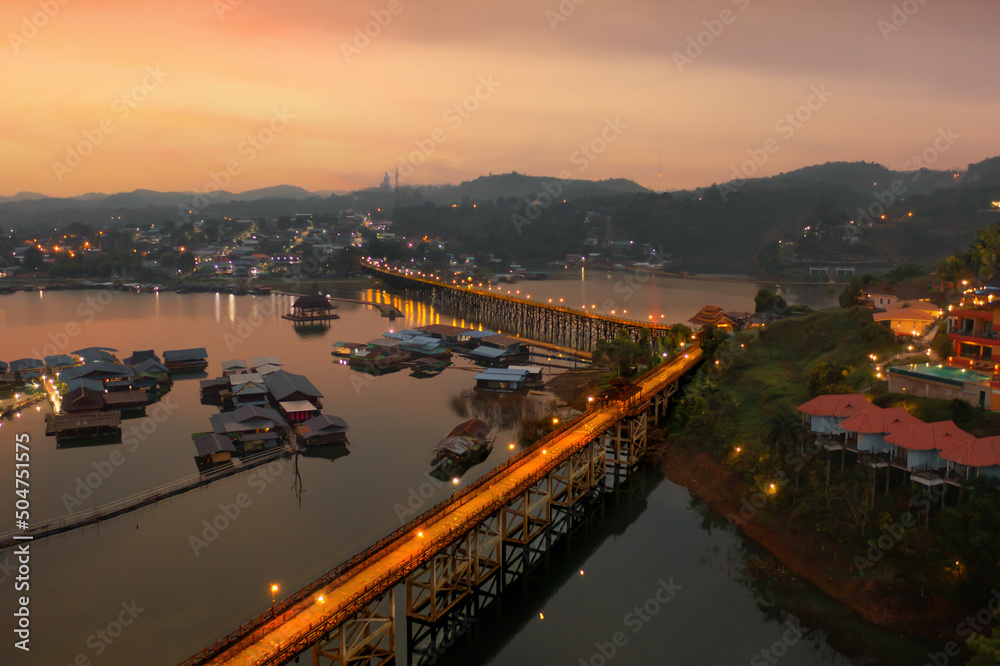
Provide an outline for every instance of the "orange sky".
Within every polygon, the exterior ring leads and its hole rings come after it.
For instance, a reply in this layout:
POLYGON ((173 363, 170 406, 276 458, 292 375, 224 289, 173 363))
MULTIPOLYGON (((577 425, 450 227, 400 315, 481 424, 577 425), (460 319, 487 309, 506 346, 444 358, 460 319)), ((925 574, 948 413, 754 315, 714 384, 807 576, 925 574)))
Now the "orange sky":
POLYGON ((1000 40, 996 36, 1000 2, 982 1, 776 0, 509 0, 491 3, 447 0, 151 0, 5 0, 0 7, 5 44, 0 49, 0 196, 27 190, 57 196, 138 189, 202 191, 215 173, 232 192, 285 183, 316 190, 369 187, 400 165, 407 183, 445 183, 506 171, 594 178, 626 177, 656 189, 660 139, 663 190, 724 181, 771 137, 773 149, 755 175, 767 175, 825 161, 876 161, 896 169, 930 146, 942 127, 960 135, 931 168, 957 168, 1000 153, 1000 40), (354 36, 374 19, 375 11, 385 23, 367 45, 354 36), (702 43, 702 54, 677 65, 691 38, 702 43), (590 142, 603 152, 584 159, 578 150, 590 142), (810 96, 812 87, 830 93, 826 100, 810 96), (609 120, 619 123, 617 132, 604 131, 609 120), (781 120, 798 109, 800 120, 781 120))

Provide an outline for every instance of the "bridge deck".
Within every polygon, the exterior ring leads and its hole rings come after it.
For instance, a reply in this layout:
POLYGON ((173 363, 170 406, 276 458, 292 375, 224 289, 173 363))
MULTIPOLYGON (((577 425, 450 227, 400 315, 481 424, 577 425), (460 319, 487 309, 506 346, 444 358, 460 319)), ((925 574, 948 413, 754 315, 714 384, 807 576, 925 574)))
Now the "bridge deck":
MULTIPOLYGON (((281 664, 324 633, 344 621, 389 590, 421 564, 550 472, 563 460, 579 450, 599 434, 626 415, 614 405, 590 410, 573 421, 566 429, 526 451, 515 461, 477 490, 462 497, 425 522, 413 521, 389 544, 274 618, 262 617, 259 625, 247 631, 245 637, 208 662, 195 658, 184 663, 208 663, 231 666, 257 664, 281 664), (321 595, 325 598, 322 604, 317 599, 321 595)), ((656 368, 637 381, 642 389, 640 400, 646 399, 683 375, 701 359, 701 349, 696 348, 656 368)))
POLYGON ((384 268, 372 263, 364 262, 364 266, 373 272, 392 278, 401 278, 438 289, 450 290, 462 293, 474 293, 478 295, 488 296, 497 300, 519 305, 527 305, 566 315, 610 322, 626 326, 647 328, 654 332, 665 332, 670 330, 672 326, 653 321, 644 321, 596 313, 504 294, 485 291, 478 289, 473 290, 462 286, 449 284, 436 280, 412 274, 406 274, 384 268))

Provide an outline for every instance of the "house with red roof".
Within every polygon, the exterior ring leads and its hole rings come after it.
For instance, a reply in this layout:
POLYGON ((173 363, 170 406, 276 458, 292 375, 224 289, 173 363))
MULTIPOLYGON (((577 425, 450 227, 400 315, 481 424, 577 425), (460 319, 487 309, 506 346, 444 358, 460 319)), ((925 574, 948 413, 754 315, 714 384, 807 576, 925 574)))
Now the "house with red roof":
POLYGON ((809 417, 809 428, 815 434, 841 435, 845 433, 841 426, 844 420, 865 411, 878 408, 871 404, 863 394, 833 394, 819 396, 797 407, 798 411, 809 417))
POLYGON ((946 463, 947 479, 954 481, 962 481, 980 477, 1000 478, 1000 437, 977 438, 962 442, 950 448, 940 452, 940 458, 946 463))
POLYGON ((916 423, 922 423, 919 419, 909 414, 904 408, 898 407, 882 409, 872 404, 868 409, 859 410, 855 415, 846 419, 840 424, 840 428, 848 433, 848 448, 855 450, 860 453, 888 453, 891 449, 891 445, 885 440, 886 436, 904 429, 916 423), (855 445, 851 446, 852 439, 855 445))

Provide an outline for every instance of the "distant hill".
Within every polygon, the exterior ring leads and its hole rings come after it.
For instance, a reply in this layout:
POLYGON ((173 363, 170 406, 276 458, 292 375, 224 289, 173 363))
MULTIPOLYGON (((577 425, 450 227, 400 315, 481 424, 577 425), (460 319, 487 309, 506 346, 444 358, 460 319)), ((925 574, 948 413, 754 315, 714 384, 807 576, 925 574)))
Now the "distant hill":
POLYGON ((628 179, 612 179, 597 181, 574 179, 563 181, 554 176, 531 176, 515 172, 511 173, 483 176, 471 181, 464 181, 460 185, 426 186, 419 188, 424 200, 441 205, 449 205, 467 199, 473 201, 494 201, 498 198, 516 197, 514 198, 534 197, 540 193, 559 187, 564 198, 574 198, 615 194, 649 192, 650 191, 628 179))
POLYGON ((906 195, 910 196, 956 186, 961 178, 956 178, 959 172, 952 170, 937 171, 928 169, 917 171, 893 171, 880 164, 864 162, 829 162, 824 164, 811 166, 765 178, 747 180, 745 186, 766 188, 808 185, 819 185, 843 188, 870 196, 873 192, 887 190, 895 180, 902 181, 906 186, 906 195))

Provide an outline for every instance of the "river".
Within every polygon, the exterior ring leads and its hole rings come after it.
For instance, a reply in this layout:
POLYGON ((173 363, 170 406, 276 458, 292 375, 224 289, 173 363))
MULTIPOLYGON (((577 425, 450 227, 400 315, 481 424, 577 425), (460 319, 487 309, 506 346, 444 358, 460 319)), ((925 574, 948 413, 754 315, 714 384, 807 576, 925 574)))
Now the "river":
MULTIPOLYGON (((134 350, 207 347, 212 377, 224 359, 278 356, 288 371, 307 375, 324 395, 324 412, 343 417, 349 423, 349 454, 299 457, 236 476, 98 526, 40 540, 30 545, 31 653, 13 649, 14 554, 0 551, 0 610, 3 616, 1 664, 174 664, 197 651, 271 605, 270 584, 279 585, 278 597, 291 593, 454 491, 427 476, 431 448, 453 425, 473 415, 488 419, 500 428, 492 456, 462 476, 464 485, 508 457, 507 443, 516 441, 518 413, 461 396, 473 385, 471 368, 463 360, 433 379, 415 379, 406 371, 375 377, 354 372, 329 354, 337 340, 366 341, 388 330, 439 322, 463 324, 424 305, 392 297, 406 317, 391 323, 368 306, 340 304, 340 319, 323 328, 301 332, 279 316, 289 310, 293 298, 195 294, 65 291, 0 295, 0 360, 102 346, 117 348, 122 359, 134 350), (206 525, 226 525, 213 533, 206 525)), ((649 467, 635 476, 635 492, 606 502, 582 538, 584 547, 553 551, 541 575, 503 600, 502 613, 476 625, 440 663, 471 664, 600 664, 613 647, 615 664, 749 664, 762 649, 780 650, 789 664, 917 664, 933 645, 895 635, 868 624, 800 580, 776 583, 747 577, 742 562, 756 550, 683 489, 649 467), (634 608, 657 608, 656 615, 635 615, 634 608)), ((0 530, 13 528, 15 434, 30 435, 32 520, 63 516, 69 508, 102 504, 196 472, 191 434, 208 430, 208 418, 218 408, 200 404, 197 379, 181 379, 144 418, 124 422, 137 436, 125 443, 61 448, 44 435, 46 403, 0 426, 0 530)), ((707 302, 734 310, 751 309, 758 285, 650 278, 627 299, 671 321, 684 321, 707 302)), ((617 275, 593 274, 586 279, 555 279, 531 284, 532 296, 597 302, 616 297, 617 275)), ((818 291, 802 300, 821 308, 830 297, 818 291)), ((546 397, 535 396, 534 410, 544 412, 546 397)), ((384 295, 370 289, 359 294, 367 299, 384 295)))

